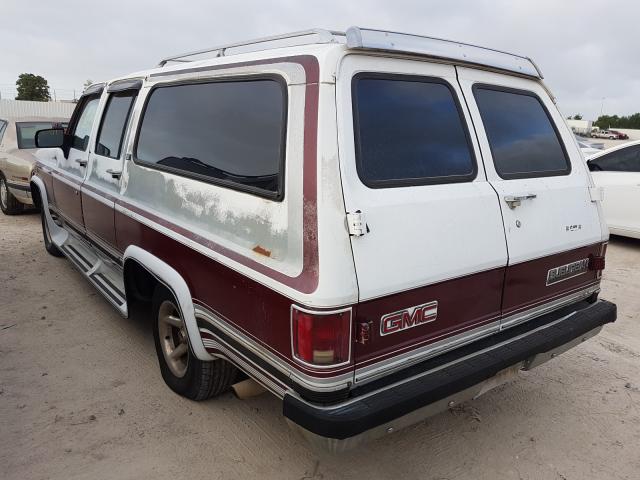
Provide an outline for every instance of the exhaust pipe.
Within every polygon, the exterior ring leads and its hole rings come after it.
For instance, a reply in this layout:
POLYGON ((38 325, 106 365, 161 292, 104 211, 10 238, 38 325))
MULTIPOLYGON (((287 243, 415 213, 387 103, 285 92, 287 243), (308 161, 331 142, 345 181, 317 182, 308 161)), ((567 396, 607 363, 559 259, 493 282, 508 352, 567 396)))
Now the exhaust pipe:
POLYGON ((234 384, 231 387, 233 391, 237 398, 241 399, 245 399, 258 396, 265 392, 267 390, 251 378, 250 378, 234 384))

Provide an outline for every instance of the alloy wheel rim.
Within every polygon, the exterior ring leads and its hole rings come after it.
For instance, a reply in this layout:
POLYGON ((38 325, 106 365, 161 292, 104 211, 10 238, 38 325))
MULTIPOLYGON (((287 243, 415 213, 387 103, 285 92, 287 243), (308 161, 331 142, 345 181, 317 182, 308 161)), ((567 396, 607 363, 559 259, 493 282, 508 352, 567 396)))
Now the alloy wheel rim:
POLYGON ((4 179, 0 179, 0 201, 3 207, 7 209, 7 200, 8 194, 6 182, 4 179))
POLYGON ((181 378, 185 375, 188 367, 189 359, 189 350, 186 327, 177 307, 170 301, 164 301, 160 306, 158 316, 158 325, 161 347, 165 361, 170 370, 176 377, 181 378))

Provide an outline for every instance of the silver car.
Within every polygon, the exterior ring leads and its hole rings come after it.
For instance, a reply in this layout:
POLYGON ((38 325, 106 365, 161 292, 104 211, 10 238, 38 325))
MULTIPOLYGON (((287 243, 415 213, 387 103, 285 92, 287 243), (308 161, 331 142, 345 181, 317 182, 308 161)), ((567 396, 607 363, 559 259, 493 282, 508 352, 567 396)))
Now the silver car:
POLYGON ((35 133, 40 130, 52 128, 56 126, 66 127, 69 119, 61 118, 23 117, 17 118, 0 119, 0 208, 4 214, 11 215, 20 213, 26 208, 33 206, 29 182, 35 159, 33 154, 36 150, 35 143, 35 133))

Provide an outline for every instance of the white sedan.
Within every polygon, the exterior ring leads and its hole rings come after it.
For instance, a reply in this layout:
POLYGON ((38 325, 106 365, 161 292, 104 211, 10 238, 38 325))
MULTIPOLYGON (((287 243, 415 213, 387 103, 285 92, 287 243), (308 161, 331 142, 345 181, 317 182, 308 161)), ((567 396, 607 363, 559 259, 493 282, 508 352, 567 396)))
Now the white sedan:
POLYGON ((596 186, 601 187, 604 193, 603 208, 606 220, 611 233, 640 239, 640 141, 633 141, 613 148, 602 151, 589 157, 587 162, 596 186))

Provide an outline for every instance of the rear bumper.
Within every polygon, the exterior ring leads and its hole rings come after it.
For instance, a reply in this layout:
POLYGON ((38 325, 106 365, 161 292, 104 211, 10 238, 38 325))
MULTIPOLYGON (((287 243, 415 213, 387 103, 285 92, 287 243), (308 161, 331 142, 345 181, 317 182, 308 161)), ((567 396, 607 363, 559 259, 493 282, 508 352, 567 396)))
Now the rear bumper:
POLYGON ((463 401, 476 397, 509 379, 517 370, 529 370, 598 333, 604 324, 616 321, 616 304, 601 300, 591 304, 585 301, 574 304, 427 361, 370 384, 354 388, 350 398, 337 404, 325 405, 311 403, 291 394, 286 394, 283 403, 283 415, 312 442, 334 451, 349 448, 359 443, 400 429, 463 401))

